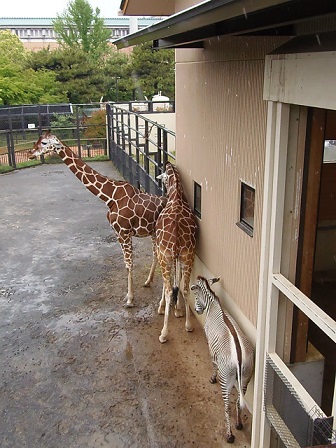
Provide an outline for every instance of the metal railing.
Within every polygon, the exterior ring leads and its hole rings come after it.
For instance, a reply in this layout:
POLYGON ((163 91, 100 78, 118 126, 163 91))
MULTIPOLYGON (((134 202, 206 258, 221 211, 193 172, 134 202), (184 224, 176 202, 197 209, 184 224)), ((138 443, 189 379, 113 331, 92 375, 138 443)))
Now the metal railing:
POLYGON ((175 133, 154 121, 142 115, 144 112, 136 112, 115 103, 106 105, 107 121, 108 146, 110 158, 122 174, 124 178, 135 186, 153 194, 162 194, 164 190, 161 181, 156 179, 167 161, 175 162, 175 133))
MULTIPOLYGON (((65 113, 62 109, 58 115, 50 108, 45 108, 38 106, 25 106, 6 108, 8 113, 3 108, 0 117, 0 165, 8 165, 15 169, 19 164, 29 161, 29 151, 44 131, 50 129, 80 157, 90 158, 99 155, 108 155, 122 174, 125 179, 137 187, 154 194, 161 194, 164 190, 161 182, 155 178, 161 173, 166 160, 175 161, 175 133, 153 120, 160 115, 166 121, 167 117, 173 118, 169 113, 174 113, 174 101, 152 102, 147 101, 139 102, 133 101, 125 103, 98 103, 86 105, 72 105, 65 113), (103 115, 98 123, 91 120, 92 114, 100 110, 103 115), (66 123, 61 122, 66 118, 66 123)), ((44 162, 43 156, 40 161, 44 162)))

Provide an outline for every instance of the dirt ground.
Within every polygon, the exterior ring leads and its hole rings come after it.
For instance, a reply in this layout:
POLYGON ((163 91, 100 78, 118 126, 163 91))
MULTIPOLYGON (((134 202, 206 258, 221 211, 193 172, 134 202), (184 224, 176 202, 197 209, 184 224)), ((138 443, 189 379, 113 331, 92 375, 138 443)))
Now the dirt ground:
MULTIPOLYGON (((226 444, 222 401, 219 386, 210 384, 211 365, 203 329, 193 316, 194 333, 184 331, 184 319, 170 318, 170 341, 162 345, 158 340, 164 318, 156 313, 161 291, 161 280, 159 270, 151 288, 142 287, 148 273, 151 261, 151 243, 149 239, 134 239, 135 267, 135 307, 129 310, 123 306, 126 292, 126 273, 120 247, 106 219, 106 205, 82 186, 64 164, 35 167, 0 176, 0 245, 1 253, 0 280, 1 393, 0 408, 0 447, 5 448, 64 448, 108 447, 115 448, 213 448, 231 446, 226 444)), ((250 447, 250 417, 246 410, 243 414, 244 431, 236 431, 235 446, 250 447)), ((92 163, 94 168, 112 178, 121 178, 110 162, 92 163)))

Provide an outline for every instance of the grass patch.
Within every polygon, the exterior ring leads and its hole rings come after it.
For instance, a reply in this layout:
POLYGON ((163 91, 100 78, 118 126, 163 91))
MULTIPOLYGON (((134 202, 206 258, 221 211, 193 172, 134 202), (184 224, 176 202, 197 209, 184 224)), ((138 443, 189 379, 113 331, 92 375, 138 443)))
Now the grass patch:
POLYGON ((86 161, 90 162, 91 161, 108 161, 110 160, 108 156, 106 155, 98 155, 93 157, 87 158, 89 157, 83 157, 83 160, 86 161))
POLYGON ((9 172, 13 171, 13 167, 6 165, 0 165, 0 174, 8 173, 9 172))

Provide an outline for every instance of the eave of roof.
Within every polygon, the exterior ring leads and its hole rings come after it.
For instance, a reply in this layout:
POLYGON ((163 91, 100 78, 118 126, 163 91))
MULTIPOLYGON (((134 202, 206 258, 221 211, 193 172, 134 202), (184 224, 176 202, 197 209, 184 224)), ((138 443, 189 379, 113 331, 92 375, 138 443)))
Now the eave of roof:
POLYGON ((118 49, 150 41, 154 42, 153 47, 158 48, 201 47, 203 41, 210 38, 223 35, 258 35, 262 34, 271 35, 295 35, 294 25, 299 22, 320 16, 325 16, 332 13, 336 15, 336 0, 226 0, 207 0, 195 6, 173 15, 153 25, 119 39, 114 42, 118 49))

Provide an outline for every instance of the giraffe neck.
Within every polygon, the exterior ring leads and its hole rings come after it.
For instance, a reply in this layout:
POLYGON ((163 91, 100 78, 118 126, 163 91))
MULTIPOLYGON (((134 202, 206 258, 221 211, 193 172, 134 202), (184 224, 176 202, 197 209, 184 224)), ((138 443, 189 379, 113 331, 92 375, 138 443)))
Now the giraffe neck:
POLYGON ((74 154, 70 148, 63 144, 63 146, 56 151, 63 161, 73 173, 84 185, 89 191, 101 199, 108 205, 118 184, 116 181, 111 180, 97 172, 74 154))

